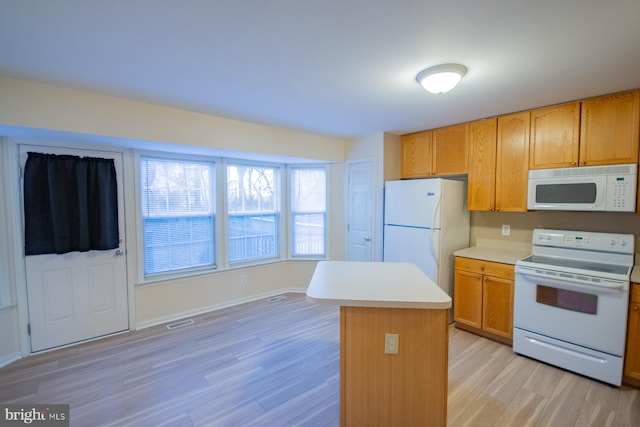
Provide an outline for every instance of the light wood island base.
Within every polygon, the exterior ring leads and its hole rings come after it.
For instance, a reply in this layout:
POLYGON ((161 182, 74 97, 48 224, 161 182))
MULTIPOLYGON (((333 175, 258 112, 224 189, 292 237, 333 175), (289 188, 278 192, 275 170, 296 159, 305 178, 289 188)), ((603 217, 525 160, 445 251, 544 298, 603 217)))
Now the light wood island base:
POLYGON ((340 310, 341 426, 447 426, 448 310, 354 307, 342 306, 340 310), (384 354, 384 338, 386 333, 397 333, 399 337, 398 354, 384 354))
POLYGON ((368 262, 320 261, 317 266, 307 290, 307 301, 318 304, 340 305, 340 423, 342 427, 361 426, 445 427, 447 422, 448 364, 448 345, 450 297, 413 264, 368 262), (397 344, 389 352, 385 340, 387 334, 397 335, 397 344))

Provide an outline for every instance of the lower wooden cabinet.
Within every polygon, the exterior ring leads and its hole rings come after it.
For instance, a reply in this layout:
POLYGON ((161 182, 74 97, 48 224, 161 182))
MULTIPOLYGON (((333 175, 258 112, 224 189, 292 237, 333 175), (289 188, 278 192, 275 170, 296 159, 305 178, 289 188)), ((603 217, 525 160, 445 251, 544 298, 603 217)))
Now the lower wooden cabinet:
POLYGON ((640 283, 633 283, 631 290, 631 299, 629 307, 626 350, 625 356, 624 375, 624 382, 640 387, 640 283))
POLYGON ((511 345, 513 335, 513 301, 514 279, 514 266, 512 265, 460 257, 456 257, 455 262, 454 289, 454 319, 458 328, 477 333, 511 345))

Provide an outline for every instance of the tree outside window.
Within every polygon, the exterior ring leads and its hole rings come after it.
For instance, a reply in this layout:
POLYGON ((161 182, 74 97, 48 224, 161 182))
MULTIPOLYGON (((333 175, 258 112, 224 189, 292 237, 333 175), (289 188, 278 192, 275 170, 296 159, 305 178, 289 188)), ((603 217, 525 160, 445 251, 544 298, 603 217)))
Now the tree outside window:
POLYGON ((148 158, 142 158, 140 165, 141 187, 141 201, 144 247, 144 267, 145 275, 150 275, 206 266, 215 266, 214 211, 212 178, 214 167, 212 163, 148 158))
POLYGON ((228 164, 227 169, 228 258, 230 263, 249 261, 276 257, 280 256, 279 245, 279 167, 237 164, 228 164))

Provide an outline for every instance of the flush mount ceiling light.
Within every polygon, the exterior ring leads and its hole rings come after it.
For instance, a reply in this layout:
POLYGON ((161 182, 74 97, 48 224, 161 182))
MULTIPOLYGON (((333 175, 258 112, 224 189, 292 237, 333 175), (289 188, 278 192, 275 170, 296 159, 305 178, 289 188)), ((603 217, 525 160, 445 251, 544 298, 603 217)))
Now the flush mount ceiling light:
POLYGON ((454 88, 466 73, 468 69, 464 66, 459 64, 442 64, 425 69, 417 74, 416 79, 426 90, 432 93, 438 94, 447 92, 454 88))

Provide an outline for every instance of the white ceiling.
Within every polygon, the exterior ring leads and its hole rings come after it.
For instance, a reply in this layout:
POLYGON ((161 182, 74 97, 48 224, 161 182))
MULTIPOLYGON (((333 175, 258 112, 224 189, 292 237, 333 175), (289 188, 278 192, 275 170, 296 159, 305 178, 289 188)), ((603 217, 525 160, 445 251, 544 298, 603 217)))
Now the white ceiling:
POLYGON ((241 120, 308 131, 338 137, 353 137, 383 131, 401 134, 511 112, 640 87, 640 0, 148 0, 0 0, 0 73, 8 75, 161 104, 241 120), (414 79, 422 68, 448 62, 463 63, 470 70, 456 89, 444 95, 428 94, 414 79))

